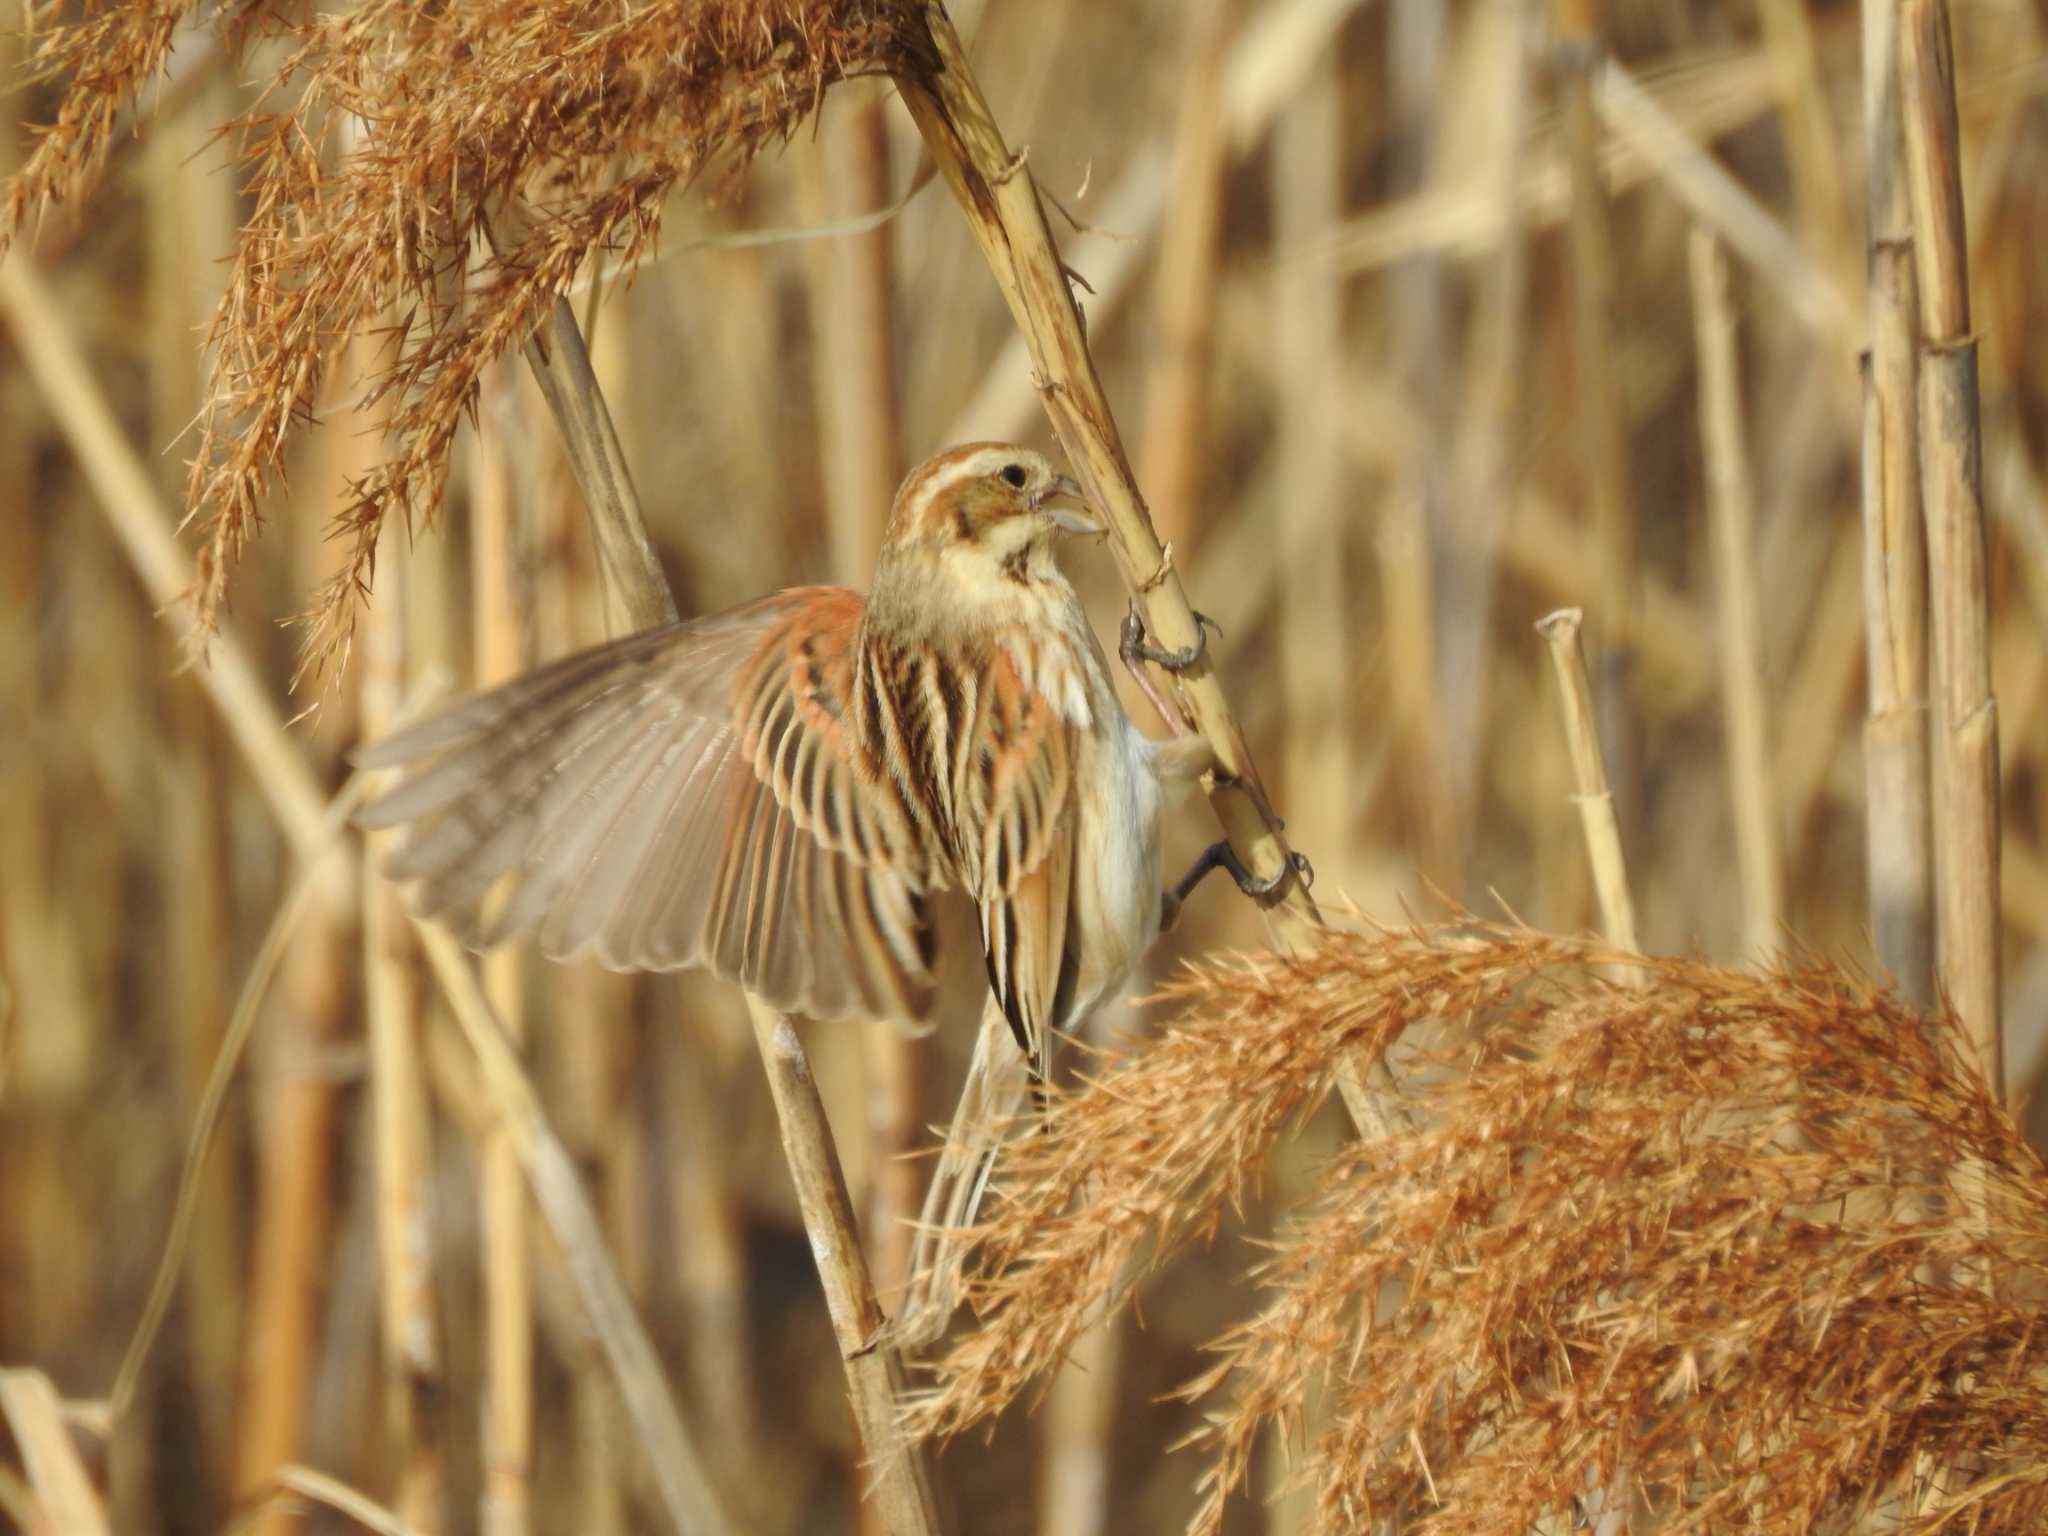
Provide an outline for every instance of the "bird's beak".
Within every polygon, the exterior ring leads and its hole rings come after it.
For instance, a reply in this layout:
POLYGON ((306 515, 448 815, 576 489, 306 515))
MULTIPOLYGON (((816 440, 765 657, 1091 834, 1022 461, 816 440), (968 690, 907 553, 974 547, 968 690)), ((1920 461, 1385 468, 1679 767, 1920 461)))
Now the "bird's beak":
POLYGON ((1033 509, 1047 514, 1058 529, 1071 534, 1099 535, 1107 530, 1086 502, 1080 487, 1071 477, 1061 475, 1046 489, 1033 497, 1033 509))

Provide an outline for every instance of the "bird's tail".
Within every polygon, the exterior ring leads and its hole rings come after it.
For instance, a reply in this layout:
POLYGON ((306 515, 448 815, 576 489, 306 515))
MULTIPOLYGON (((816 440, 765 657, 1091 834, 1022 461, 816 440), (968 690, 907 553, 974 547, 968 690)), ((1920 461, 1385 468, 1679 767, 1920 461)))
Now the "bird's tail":
POLYGON ((910 1280, 890 1332, 901 1346, 914 1347, 930 1342, 942 1334, 959 1300, 965 1249, 962 1234, 974 1224, 1004 1139, 1036 1120, 1033 1063, 1018 1049, 1006 1017, 991 994, 982 1014, 976 1044, 960 1099, 929 1186, 913 1248, 910 1280))

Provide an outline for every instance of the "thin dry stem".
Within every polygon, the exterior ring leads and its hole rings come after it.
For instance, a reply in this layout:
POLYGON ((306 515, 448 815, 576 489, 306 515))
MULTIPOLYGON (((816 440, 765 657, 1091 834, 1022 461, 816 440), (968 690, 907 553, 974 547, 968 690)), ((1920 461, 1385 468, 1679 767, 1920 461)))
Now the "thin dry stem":
POLYGON ((757 1044, 777 1107, 783 1141, 847 1376, 849 1394, 873 1480, 868 1492, 891 1536, 931 1536, 940 1529, 936 1500, 923 1451, 897 1434, 893 1415, 906 1380, 897 1350, 878 1343, 886 1321, 870 1279, 850 1201, 817 1087, 793 1021, 749 998, 757 1044))
POLYGON ((1689 250, 1700 373, 1699 408, 1708 479, 1708 511, 1716 584, 1729 785, 1744 906, 1745 948, 1755 956, 1783 941, 1784 899, 1777 802, 1770 773, 1761 655, 1757 559, 1754 540, 1755 494, 1742 415, 1740 364, 1726 257, 1712 233, 1695 227, 1689 250))
MULTIPOLYGON (((501 1126, 492 1128, 478 1150, 486 1350, 483 1445, 484 1462, 483 1527, 487 1536, 523 1536, 530 1526, 534 1410, 532 1289, 527 1195, 515 1148, 501 1126)), ((512 404, 503 371, 486 382, 470 473, 473 644, 477 683, 487 687, 517 675, 527 660, 519 608, 524 503, 505 436, 512 404)), ((515 950, 500 950, 481 960, 484 989, 515 1050, 523 1047, 526 1033, 525 958, 515 950)))
POLYGON ((1160 224, 1154 291, 1156 340, 1148 372, 1139 458, 1154 493, 1163 538, 1186 542, 1196 530, 1201 498, 1198 474, 1203 458, 1214 296, 1219 263, 1220 213, 1228 151, 1226 115, 1217 110, 1216 96, 1224 78, 1235 0, 1198 0, 1184 20, 1170 187, 1162 214, 1145 222, 1160 224))
POLYGON ((1910 202, 1906 183, 1899 72, 1898 0, 1863 0, 1864 126, 1868 157, 1868 268, 1870 343, 1865 364, 1862 448, 1863 595, 1869 699, 1865 730, 1866 826, 1870 920, 1878 960, 1919 1006, 1934 999, 1935 927, 1928 732, 1927 544, 1921 504, 1917 361, 1918 300, 1910 202))
POLYGON ((1901 66, 1906 152, 1921 300, 1920 450, 1931 581, 1934 796, 1939 953, 1942 988, 1972 1034, 1986 1078, 2003 1091, 2004 1076, 2000 1001, 1998 735, 1996 702, 1992 694, 1976 343, 1972 334, 1954 75, 1946 4, 1938 0, 1904 0, 1901 15, 1901 66))
POLYGON ((1628 476, 1628 429, 1617 362, 1614 261, 1609 198, 1602 169, 1602 122, 1596 106, 1596 86, 1608 61, 1590 4, 1560 0, 1555 7, 1559 36, 1554 58, 1563 94, 1570 191, 1567 238, 1570 278, 1573 365, 1582 406, 1577 412, 1583 476, 1598 555, 1597 591, 1580 595, 1598 600, 1601 700, 1625 768, 1635 760, 1630 745, 1637 728, 1633 707, 1641 580, 1638 567, 1636 523, 1628 476))
POLYGON ((1602 755, 1581 639, 1582 615, 1577 609, 1564 609, 1547 616, 1536 626, 1548 644, 1559 689, 1563 723, 1574 770, 1576 796, 1602 914, 1603 929, 1612 945, 1629 952, 1638 948, 1634 907, 1629 886, 1618 821, 1602 755))
POLYGON ((0 1416, 5 1419, 48 1528, 69 1536, 109 1536, 112 1527, 65 1418, 62 1402, 48 1377, 40 1371, 24 1369, 0 1370, 0 1416))

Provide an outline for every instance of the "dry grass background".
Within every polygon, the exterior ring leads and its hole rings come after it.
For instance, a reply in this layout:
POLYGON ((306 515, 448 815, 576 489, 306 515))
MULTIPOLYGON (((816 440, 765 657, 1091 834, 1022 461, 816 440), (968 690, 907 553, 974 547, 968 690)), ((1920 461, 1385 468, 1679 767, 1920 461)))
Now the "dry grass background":
MULTIPOLYGON (((319 848, 342 751, 433 676, 499 677, 606 627, 597 570, 547 408, 516 359, 495 361, 568 283, 680 605, 720 608, 779 584, 863 577, 894 475, 912 458, 967 436, 1048 437, 1021 344, 958 209, 937 186, 880 229, 829 241, 738 241, 886 207, 914 183, 919 141, 883 82, 826 91, 815 128, 777 130, 840 76, 901 62, 888 7, 769 6, 796 31, 760 32, 748 3, 38 6, 7 43, 17 210, 66 190, 7 257, 0 483, 0 1516, 31 1529, 57 1446, 82 1445, 113 1529, 218 1530, 283 1464, 317 1468, 432 1529, 664 1529, 660 1503, 586 1311, 573 1254, 528 1216, 489 1069, 481 1069, 377 893, 325 866, 254 1023, 247 1077, 231 1094, 191 1220, 179 1301, 115 1432, 104 1412, 170 1220, 184 1145, 232 1011, 301 862, 319 848), (191 572, 252 667, 191 670, 155 615, 191 572), (277 713, 319 701, 285 767, 251 751, 248 698, 277 713), (32 57, 81 13, 107 27, 57 59, 94 91, 65 107, 32 57), (148 540, 196 490, 203 521, 176 560, 148 540), (210 387, 203 347, 228 293, 225 397, 210 387), (366 1041, 365 1015, 413 1020, 416 1053, 366 1041), (545 216, 491 224, 504 189, 522 183, 545 216), (520 1332, 485 1320, 535 1318, 529 1375, 520 1332)), ((1858 7, 1847 2, 1638 0, 1598 19, 1639 97, 1595 92, 1579 7, 1507 0, 988 0, 954 9, 1011 142, 1082 228, 1054 216, 1159 531, 1199 606, 1223 623, 1220 675, 1320 891, 1379 918, 1496 898, 1538 930, 1572 932, 1599 913, 1544 645, 1530 621, 1563 603, 1587 610, 1601 729, 1639 932, 1738 968, 1781 933, 1854 967, 1871 963, 1865 889, 1864 590, 1858 521, 1865 204, 1858 7), (1596 165, 1612 192, 1604 222, 1570 214, 1596 165)), ((1168 1530, 1206 1512, 1210 1461, 1277 1496, 1234 1499, 1224 1528, 1306 1529, 1316 1503, 1288 1489, 1266 1422, 1302 1415, 1336 1529, 1432 1499, 1499 1494, 1487 1528, 1523 1530, 1558 1488, 1632 1470, 1671 1494, 1684 1417, 1604 1462, 1620 1421, 1749 1386, 1757 1421, 1719 1470, 1738 1514, 1704 1523, 1805 1529, 1841 1484, 1876 1470, 1967 1478, 2008 1437, 2042 1434, 2041 1360, 2013 1298, 1970 1285, 1990 1239, 1923 1200, 1940 1152, 1965 1144, 1993 1172, 1988 1230, 2008 1262, 2039 1262, 2040 1169, 1897 1006, 1806 969, 1769 985, 1736 970, 1660 969, 1662 1001, 1603 1000, 1582 981, 1601 955, 1558 941, 1484 932, 1338 941, 1305 965, 1212 969, 1177 992, 1197 1039, 1231 1063, 1155 1055, 1212 1092, 1245 1074, 1253 1025, 1299 1027, 1234 1098, 1264 1174, 1231 1205, 1235 1140, 1179 1174, 1180 1228, 1216 1224, 1230 1239, 1159 1253, 1142 1324, 1080 1333, 1085 1369, 937 1463, 950 1526, 978 1531, 1168 1530), (1388 1158, 1348 1148, 1333 1114, 1290 1119, 1331 1086, 1332 1050, 1285 1047, 1376 984, 1374 1028, 1413 1023, 1373 965, 1469 998, 1490 1025, 1388 1158), (1517 1315, 1527 1336, 1489 1331, 1459 1277, 1494 1264, 1514 1231, 1546 1234, 1517 1315), (1607 1185, 1530 1181, 1497 1210, 1506 1146, 1474 1150, 1458 1128, 1492 1117, 1536 1165, 1598 1159, 1607 1185), (1766 1338, 1672 1289, 1687 1252, 1776 1320, 1766 1338), (1640 1240, 1689 1200, 1773 1213, 1672 1252, 1640 1240), (1869 1345, 1846 1377, 1778 1391, 1814 1331, 1869 1345), (1671 1333, 1595 1339, 1604 1297, 1658 1297, 1671 1333), (1353 1356, 1343 1308, 1381 1284, 1387 1326, 1353 1356), (1579 1370, 1596 1343, 1613 1367, 1533 1413, 1529 1385, 1579 1370), (1258 1006, 1259 986, 1320 974, 1325 1007, 1258 1006), (1909 1426, 1939 1421, 1956 1467, 1911 1466, 1909 1426), (1298 1375, 1299 1340, 1345 1351, 1327 1381, 1298 1375), (1709 1102, 1705 1157, 1686 1162, 1670 1137, 1709 1102), (1444 1453, 1482 1425, 1490 1460, 1454 1475, 1444 1453), (1881 1412, 1857 1439, 1826 1441, 1826 1413, 1881 1412), (1158 1400, 1218 1365, 1198 1404, 1158 1400)), ((842 1375, 738 1000, 693 981, 635 982, 502 960, 484 982, 594 1205, 710 1472, 741 1530, 856 1529, 857 1453, 842 1375)), ((2008 1093, 2017 1105, 2048 1067, 2048 388, 2035 338, 2048 233, 2048 16, 2028 0, 1953 5, 1973 326, 1981 341, 1993 683, 2000 702, 2008 1093)), ((908 1049, 884 1033, 812 1031, 809 1045, 885 1294, 923 1167, 893 1157, 946 1113, 967 1030, 908 1049)), ((1265 946, 1259 914, 1205 891, 1159 957, 1265 946)), ((1108 631, 1122 604, 1108 560, 1071 558, 1108 631)), ((1050 1305, 991 1314, 1071 1332, 1086 1319, 1050 1305)), ((2038 1523, 2038 1489, 2001 1483, 2019 1524, 2038 1523)), ((1209 838, 1198 808, 1174 828, 1174 859, 1209 838)))

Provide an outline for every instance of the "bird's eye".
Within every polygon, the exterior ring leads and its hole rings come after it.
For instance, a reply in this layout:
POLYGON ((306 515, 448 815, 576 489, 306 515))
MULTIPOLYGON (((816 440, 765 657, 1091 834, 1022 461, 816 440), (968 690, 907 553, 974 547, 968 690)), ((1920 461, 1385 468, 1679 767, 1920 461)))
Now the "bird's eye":
POLYGON ((1015 489, 1023 489, 1027 481, 1027 473, 1023 466, 1013 463, 1005 466, 998 475, 1006 484, 1015 489))

